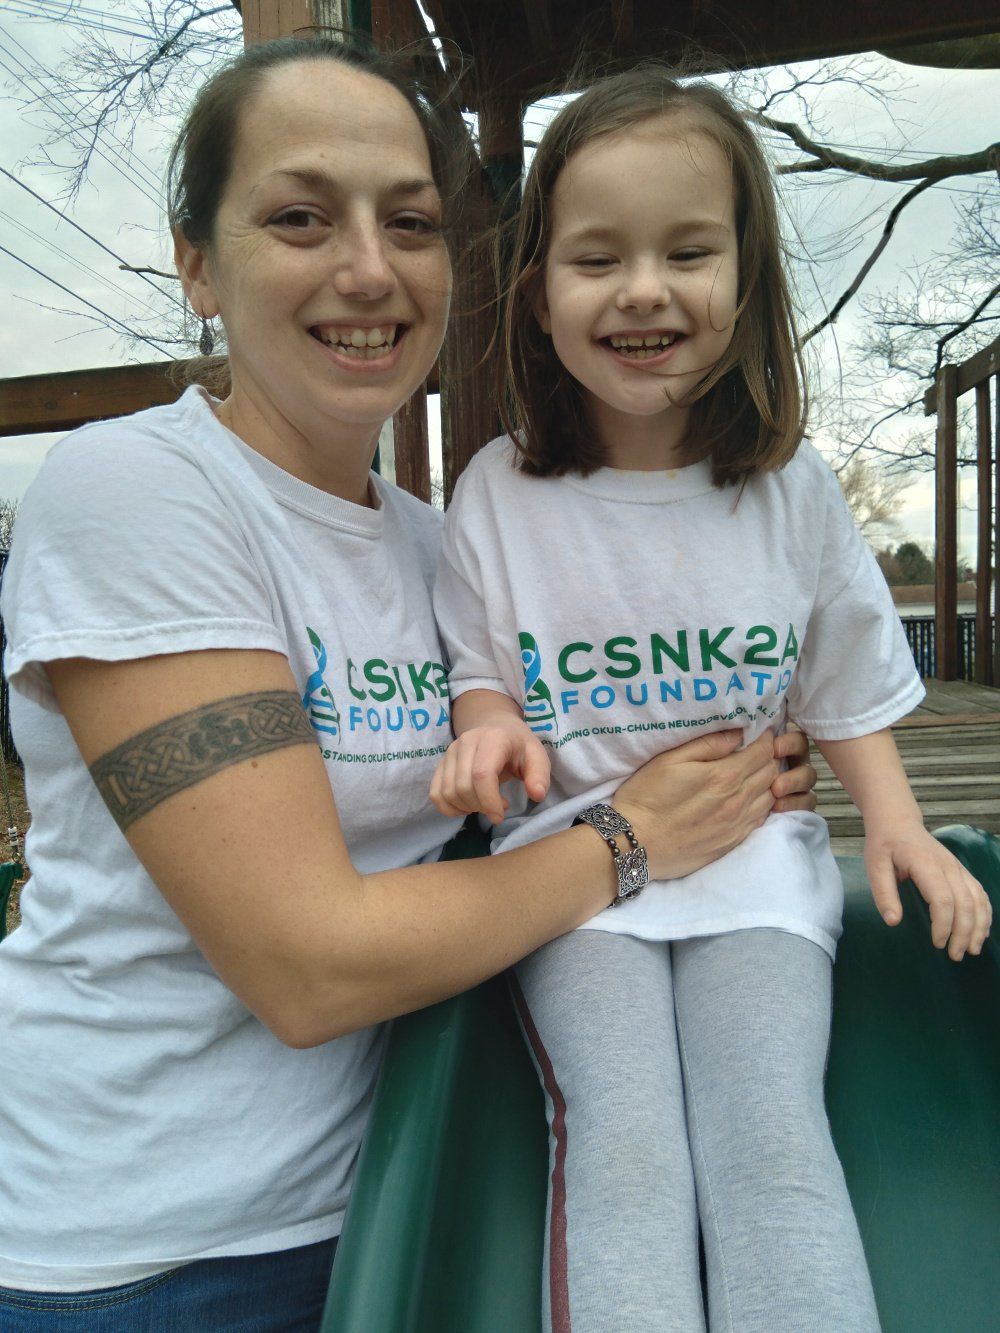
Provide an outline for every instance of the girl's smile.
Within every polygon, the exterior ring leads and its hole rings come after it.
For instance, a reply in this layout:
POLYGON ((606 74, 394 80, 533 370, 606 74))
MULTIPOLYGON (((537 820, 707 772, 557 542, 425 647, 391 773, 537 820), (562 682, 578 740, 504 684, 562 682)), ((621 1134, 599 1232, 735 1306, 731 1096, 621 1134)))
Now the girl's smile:
POLYGON ((552 220, 543 284, 536 301, 536 314, 562 364, 583 388, 592 420, 613 467, 662 468, 676 464, 689 410, 684 399, 724 354, 732 337, 738 296, 738 245, 732 176, 727 159, 712 138, 673 115, 649 120, 625 133, 600 137, 572 155, 558 177, 552 198, 552 220))

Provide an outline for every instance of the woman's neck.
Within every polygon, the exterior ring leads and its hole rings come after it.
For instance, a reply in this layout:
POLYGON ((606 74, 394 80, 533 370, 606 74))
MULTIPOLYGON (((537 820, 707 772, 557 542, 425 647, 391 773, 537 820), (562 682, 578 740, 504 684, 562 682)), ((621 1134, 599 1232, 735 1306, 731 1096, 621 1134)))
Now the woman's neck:
POLYGON ((378 439, 369 426, 360 426, 349 432, 339 422, 336 435, 324 433, 319 425, 314 431, 287 420, 267 402, 259 402, 255 395, 234 386, 233 391, 216 409, 217 420, 254 450, 283 470, 312 486, 355 504, 370 507, 369 473, 378 439))

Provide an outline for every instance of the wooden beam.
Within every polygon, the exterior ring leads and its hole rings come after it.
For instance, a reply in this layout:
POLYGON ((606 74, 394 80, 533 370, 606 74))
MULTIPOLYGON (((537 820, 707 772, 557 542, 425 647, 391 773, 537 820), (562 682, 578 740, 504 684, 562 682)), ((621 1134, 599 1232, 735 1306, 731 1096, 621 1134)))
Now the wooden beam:
POLYGON ((991 557, 993 516, 992 453, 990 398, 990 381, 986 380, 976 385, 977 495, 977 560, 976 583, 975 679, 978 684, 989 685, 993 683, 992 663, 993 651, 991 624, 992 561, 991 557))
POLYGON ((936 488, 935 523, 935 638, 936 658, 935 675, 941 680, 954 680, 957 673, 957 367, 947 364, 939 370, 937 378, 937 416, 935 482, 936 488))
MULTIPOLYGON (((957 367, 957 395, 960 396, 974 388, 982 381, 1000 373, 1000 337, 989 346, 974 354, 957 367)), ((924 414, 931 415, 937 410, 937 386, 932 386, 923 396, 924 414)))
POLYGON ((176 401, 184 387, 171 377, 171 372, 183 371, 183 362, 164 362, 19 377, 0 381, 0 436, 69 430, 92 421, 132 413, 150 407, 176 401))

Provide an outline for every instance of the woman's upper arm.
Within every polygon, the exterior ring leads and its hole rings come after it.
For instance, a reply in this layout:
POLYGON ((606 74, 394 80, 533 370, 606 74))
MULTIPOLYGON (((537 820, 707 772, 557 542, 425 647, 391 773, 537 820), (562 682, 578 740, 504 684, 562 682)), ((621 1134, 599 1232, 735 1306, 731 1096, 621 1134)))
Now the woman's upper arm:
POLYGON ((226 984, 281 1038, 295 1043, 298 999, 318 958, 329 968, 336 967, 338 904, 345 903, 360 879, 350 860, 320 752, 286 659, 276 652, 210 650, 115 662, 75 659, 49 663, 46 670, 64 716, 104 798, 140 861, 226 984))

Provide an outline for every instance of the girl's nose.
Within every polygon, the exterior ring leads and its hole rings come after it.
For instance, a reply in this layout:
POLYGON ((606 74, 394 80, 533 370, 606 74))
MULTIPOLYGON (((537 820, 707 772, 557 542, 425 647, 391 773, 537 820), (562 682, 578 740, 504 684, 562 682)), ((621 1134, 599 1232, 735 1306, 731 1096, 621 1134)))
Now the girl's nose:
POLYGON ((336 255, 334 285, 338 293, 344 297, 373 301, 383 298, 395 289, 397 278, 386 249, 386 237, 380 224, 374 219, 357 221, 342 232, 336 255))
POLYGON ((649 312, 662 308, 669 304, 671 297, 671 287, 665 267, 659 264, 649 263, 632 266, 626 270, 617 301, 618 308, 624 311, 649 312))

